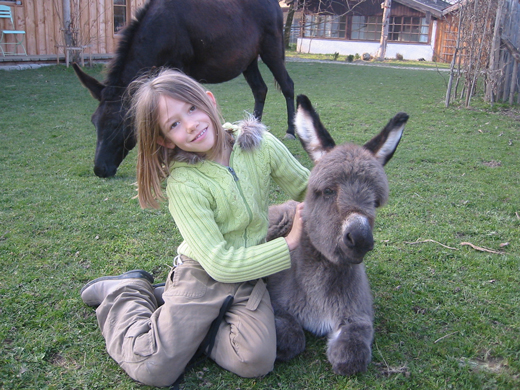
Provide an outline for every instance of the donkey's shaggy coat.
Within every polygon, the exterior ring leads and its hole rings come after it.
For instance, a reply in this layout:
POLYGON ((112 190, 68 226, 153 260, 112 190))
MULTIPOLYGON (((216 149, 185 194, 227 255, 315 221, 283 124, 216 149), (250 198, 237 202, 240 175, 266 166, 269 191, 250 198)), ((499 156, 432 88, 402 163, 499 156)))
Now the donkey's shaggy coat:
MULTIPOLYGON (((276 320, 278 359, 287 361, 305 349, 304 329, 320 336, 327 335, 329 339, 327 354, 335 372, 344 375, 351 375, 366 370, 371 358, 371 347, 373 336, 373 319, 372 298, 368 281, 362 262, 366 253, 373 249, 374 242, 372 232, 377 207, 384 204, 388 197, 388 185, 383 166, 392 156, 399 143, 408 115, 404 113, 397 114, 377 136, 363 146, 348 144, 337 146, 321 122, 307 97, 300 95, 295 123, 302 144, 316 164, 310 176, 303 214, 304 227, 300 246, 291 253, 292 268, 267 278, 276 320)), ((268 240, 289 234, 297 203, 292 201, 281 205, 271 207, 269 214, 270 224, 268 240)))

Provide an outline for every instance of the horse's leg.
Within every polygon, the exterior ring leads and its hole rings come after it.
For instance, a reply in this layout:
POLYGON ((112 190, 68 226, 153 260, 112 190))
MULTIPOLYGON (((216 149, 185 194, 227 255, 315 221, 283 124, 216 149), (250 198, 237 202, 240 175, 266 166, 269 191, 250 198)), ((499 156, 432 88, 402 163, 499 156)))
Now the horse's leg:
POLYGON ((253 93, 255 102, 254 110, 253 115, 259 120, 261 120, 262 116, 268 88, 263 79, 260 72, 258 66, 258 62, 256 58, 246 69, 243 74, 253 93))
POLYGON ((345 319, 338 329, 330 335, 327 353, 328 358, 333 367, 334 372, 341 375, 352 375, 356 373, 366 371, 371 359, 371 347, 373 336, 373 327, 372 320, 367 316, 355 316, 345 319))
POLYGON ((276 49, 271 49, 261 55, 261 57, 272 73, 280 88, 286 100, 288 128, 287 130, 286 139, 295 139, 294 126, 294 116, 295 112, 294 97, 294 83, 287 71, 284 62, 283 47, 281 47, 282 52, 278 54, 276 49))

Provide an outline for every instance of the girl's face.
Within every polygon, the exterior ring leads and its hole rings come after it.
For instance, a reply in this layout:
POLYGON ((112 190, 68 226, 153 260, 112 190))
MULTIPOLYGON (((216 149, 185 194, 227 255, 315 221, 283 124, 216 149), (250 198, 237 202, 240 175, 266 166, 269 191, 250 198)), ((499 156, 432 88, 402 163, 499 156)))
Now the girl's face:
MULTIPOLYGON (((202 110, 191 104, 164 95, 159 99, 158 112, 159 121, 163 137, 159 137, 158 143, 166 148, 173 149, 177 147, 185 151, 190 152, 207 153, 214 147, 216 140, 216 131, 208 115, 202 110)), ((217 105, 215 99, 212 93, 208 91, 206 92, 214 104, 217 105)))

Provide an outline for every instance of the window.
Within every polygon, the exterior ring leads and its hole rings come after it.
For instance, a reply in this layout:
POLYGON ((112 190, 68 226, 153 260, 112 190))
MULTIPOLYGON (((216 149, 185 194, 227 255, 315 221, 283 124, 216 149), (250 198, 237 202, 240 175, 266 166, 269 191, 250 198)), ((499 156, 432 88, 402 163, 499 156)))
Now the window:
POLYGON ((334 15, 305 15, 304 36, 309 37, 338 38, 345 38, 346 16, 334 15))
POLYGON ((118 33, 126 25, 127 19, 127 0, 113 0, 114 18, 114 33, 118 33))
POLYGON ((414 17, 390 17, 389 35, 388 39, 391 41, 417 42, 426 43, 428 42, 428 25, 426 22, 426 18, 414 17))
POLYGON ((352 22, 351 39, 362 40, 372 40, 376 41, 380 40, 381 33, 382 27, 382 16, 364 16, 354 15, 352 18, 352 22))
MULTIPOLYGON (((427 43, 429 28, 426 18, 416 17, 390 17, 389 24, 389 33, 388 40, 395 42, 416 42, 427 43)), ((352 20, 351 39, 362 40, 368 40, 379 41, 381 36, 382 24, 382 16, 365 16, 353 15, 352 20)))

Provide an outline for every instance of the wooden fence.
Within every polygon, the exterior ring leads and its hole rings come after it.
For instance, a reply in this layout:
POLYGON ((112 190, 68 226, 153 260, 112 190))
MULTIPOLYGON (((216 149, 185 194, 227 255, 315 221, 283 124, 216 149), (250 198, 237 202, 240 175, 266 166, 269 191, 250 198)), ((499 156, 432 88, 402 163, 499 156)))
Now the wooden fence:
POLYGON ((516 95, 516 103, 520 103, 520 69, 519 65, 520 59, 520 4, 519 0, 501 0, 498 7, 495 22, 495 26, 491 50, 490 63, 488 71, 488 82, 486 90, 486 100, 490 102, 502 101, 513 105, 516 95))
POLYGON ((446 52, 447 56, 452 56, 450 76, 446 96, 446 106, 459 96, 458 89, 461 85, 460 99, 464 99, 465 106, 469 106, 472 98, 477 92, 481 84, 484 88, 484 100, 490 103, 499 102, 520 103, 520 72, 519 68, 520 56, 520 0, 463 0, 453 6, 453 18, 451 22, 451 41, 456 34, 455 44, 451 53, 446 52))

